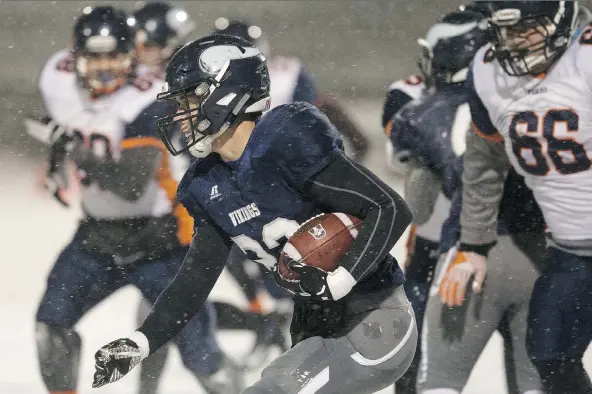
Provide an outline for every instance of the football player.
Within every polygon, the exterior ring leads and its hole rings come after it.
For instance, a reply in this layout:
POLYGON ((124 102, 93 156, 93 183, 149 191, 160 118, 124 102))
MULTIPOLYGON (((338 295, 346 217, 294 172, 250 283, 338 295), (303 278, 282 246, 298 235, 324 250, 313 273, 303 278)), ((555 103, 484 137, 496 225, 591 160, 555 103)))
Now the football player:
MULTIPOLYGON (((404 106, 393 118, 391 136, 396 153, 402 151, 413 158, 406 192, 418 227, 415 243, 407 269, 406 291, 414 306, 417 320, 424 323, 425 327, 419 325, 422 338, 423 360, 421 374, 422 390, 462 390, 476 360, 485 344, 511 306, 512 314, 508 316, 511 332, 506 341, 506 351, 517 365, 518 388, 510 392, 525 392, 541 388, 535 369, 528 361, 524 346, 519 345, 525 338, 525 317, 530 289, 537 272, 510 240, 506 242, 505 255, 496 257, 513 267, 509 270, 525 284, 512 292, 507 291, 507 272, 496 272, 495 285, 489 286, 479 302, 472 300, 471 310, 477 311, 480 320, 489 324, 475 324, 473 314, 464 317, 464 311, 456 315, 441 313, 442 305, 436 295, 430 297, 424 322, 423 314, 438 259, 441 241, 443 250, 447 250, 458 239, 456 226, 440 235, 440 230, 445 222, 449 225, 458 222, 456 213, 449 216, 451 198, 457 194, 460 179, 461 159, 465 144, 465 135, 471 122, 464 83, 470 62, 478 49, 487 43, 490 35, 484 14, 467 11, 450 13, 430 29, 425 39, 419 39, 424 55, 420 65, 431 88, 430 92, 404 106), (518 344, 509 346, 514 338, 518 344)), ((397 392, 414 393, 417 369, 410 368, 404 377, 397 384, 397 392)), ((511 362, 507 371, 510 383, 514 380, 511 362)), ((418 349, 413 366, 418 366, 420 353, 418 349)))
MULTIPOLYGON (((124 11, 109 7, 86 7, 73 28, 73 48, 55 53, 44 66, 39 79, 39 87, 49 117, 42 122, 28 121, 50 146, 54 167, 63 168, 66 160, 74 162, 81 185, 81 199, 84 216, 71 242, 63 249, 49 275, 46 289, 36 315, 36 336, 41 374, 50 393, 75 393, 76 389, 81 343, 74 326, 85 313, 105 298, 123 286, 132 284, 139 288, 145 298, 153 303, 175 274, 191 241, 192 219, 175 198, 177 182, 173 179, 167 150, 158 138, 154 120, 175 110, 169 103, 155 101, 155 96, 161 89, 163 81, 145 77, 134 79, 135 52, 133 34, 124 11)), ((228 365, 214 339, 211 313, 206 307, 201 313, 187 322, 187 328, 175 339, 185 364, 211 393, 234 393, 239 389, 232 387, 228 365)), ((58 184, 55 190, 56 197, 62 197, 63 184, 58 184)), ((50 175, 55 175, 55 168, 50 168, 50 175)))
POLYGON ((533 289, 528 319, 527 349, 548 393, 592 393, 592 386, 582 363, 582 357, 592 338, 592 193, 591 158, 592 148, 589 108, 589 86, 592 81, 589 64, 592 57, 592 28, 588 12, 572 1, 491 1, 492 13, 490 20, 494 33, 492 45, 484 47, 477 53, 467 81, 470 91, 469 100, 475 133, 483 137, 467 147, 463 195, 461 248, 465 253, 469 267, 479 287, 487 271, 487 256, 496 239, 497 207, 503 193, 503 183, 509 164, 524 177, 542 211, 547 225, 548 257, 543 271, 533 289))
POLYGON ((184 44, 189 36, 195 29, 195 24, 187 12, 183 9, 172 5, 166 2, 150 2, 133 12, 126 22, 135 30, 135 39, 138 62, 138 73, 153 72, 160 76, 164 75, 166 65, 172 54, 184 44))
MULTIPOLYGON (((336 127, 348 140, 353 148, 353 155, 358 160, 362 160, 367 149, 366 139, 335 99, 328 95, 319 94, 314 78, 298 58, 277 56, 268 58, 268 67, 271 83, 270 91, 271 99, 270 109, 283 104, 300 101, 314 104, 325 113, 336 127)), ((278 326, 272 322, 286 320, 284 317, 291 308, 288 301, 289 293, 278 289, 270 274, 257 270, 247 270, 250 263, 236 246, 231 251, 227 268, 241 286, 249 302, 249 311, 263 313, 261 295, 263 287, 273 297, 275 307, 271 314, 259 320, 253 316, 245 316, 242 321, 255 323, 249 327, 257 333, 257 342, 245 363, 254 366, 260 364, 272 345, 284 346, 278 331, 278 326)), ((228 34, 242 38, 258 46, 265 56, 269 56, 270 46, 260 27, 243 21, 217 18, 214 33, 228 34)), ((220 327, 230 327, 237 324, 223 317, 227 316, 235 321, 239 311, 231 306, 216 303, 220 327)))
POLYGON ((365 168, 353 162, 344 155, 342 141, 336 129, 315 106, 303 102, 281 105, 262 115, 270 105, 270 82, 265 59, 256 46, 241 38, 225 35, 212 35, 186 45, 173 56, 166 72, 166 91, 159 96, 161 100, 176 102, 179 107, 176 115, 158 120, 161 134, 170 151, 178 154, 186 147, 172 138, 178 125, 186 137, 189 151, 197 158, 179 185, 178 197, 194 219, 199 237, 195 239, 178 274, 158 300, 145 322, 129 337, 113 341, 96 352, 96 369, 93 387, 99 387, 119 379, 180 331, 188 318, 199 311, 225 265, 231 244, 235 242, 248 257, 272 270, 279 284, 295 294, 295 308, 292 326, 293 347, 263 370, 261 379, 242 393, 373 392, 389 386, 406 370, 414 354, 417 333, 412 309, 401 286, 404 277, 390 251, 412 219, 402 198, 365 168), (298 281, 286 280, 278 273, 277 259, 287 238, 305 221, 322 212, 345 212, 362 219, 360 230, 339 268, 330 273, 292 261, 291 266, 301 274, 298 281))

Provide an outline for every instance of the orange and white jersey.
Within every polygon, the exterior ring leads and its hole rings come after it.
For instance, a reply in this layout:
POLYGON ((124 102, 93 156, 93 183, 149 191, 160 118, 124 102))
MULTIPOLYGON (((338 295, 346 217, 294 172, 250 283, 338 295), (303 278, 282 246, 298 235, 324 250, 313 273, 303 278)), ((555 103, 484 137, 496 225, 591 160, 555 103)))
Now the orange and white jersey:
POLYGON ((467 82, 473 86, 474 93, 470 101, 473 122, 476 132, 489 139, 503 140, 506 152, 514 168, 525 177, 526 183, 533 191, 553 238, 560 241, 592 240, 592 66, 592 27, 588 26, 573 42, 545 75, 515 77, 507 75, 497 61, 493 58, 490 46, 483 47, 477 54, 467 82))
POLYGON ((49 116, 59 124, 72 130, 81 137, 87 147, 98 157, 103 157, 112 163, 117 163, 124 150, 145 146, 159 147, 163 153, 159 170, 142 195, 136 201, 129 201, 108 190, 104 190, 90 180, 85 179, 84 171, 78 170, 81 181, 81 201, 86 214, 97 219, 121 219, 135 217, 160 217, 173 212, 177 183, 174 179, 168 152, 156 134, 154 107, 157 94, 161 91, 163 81, 150 74, 150 78, 145 75, 113 93, 94 99, 89 98, 88 91, 79 88, 74 70, 74 59, 66 49, 52 56, 42 69, 39 80, 39 88, 49 116))

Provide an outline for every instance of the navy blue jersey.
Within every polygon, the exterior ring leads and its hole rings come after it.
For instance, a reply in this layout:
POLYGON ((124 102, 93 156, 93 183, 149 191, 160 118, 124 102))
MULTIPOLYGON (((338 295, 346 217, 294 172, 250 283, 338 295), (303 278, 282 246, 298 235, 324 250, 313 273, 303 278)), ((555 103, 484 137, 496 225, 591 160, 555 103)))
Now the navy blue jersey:
POLYGON ((240 158, 231 162, 223 162, 217 154, 213 154, 204 159, 195 161, 186 174, 179 187, 178 198, 193 216, 206 215, 246 253, 249 258, 270 268, 274 265, 287 238, 304 221, 324 211, 323 207, 306 197, 302 191, 305 182, 333 160, 334 155, 343 153, 343 144, 339 133, 323 114, 313 106, 300 102, 280 106, 272 110, 259 120, 240 158))
POLYGON ((470 126, 470 121, 467 90, 460 86, 449 86, 430 95, 426 95, 405 105, 393 118, 390 138, 395 150, 404 150, 409 152, 411 156, 421 161, 440 176, 443 183, 443 192, 450 198, 460 183, 460 176, 462 169, 462 163, 460 156, 464 153, 465 145, 465 136, 470 126))
MULTIPOLYGON (((343 154, 343 145, 339 132, 317 108, 307 103, 300 102, 280 106, 270 111, 259 120, 241 156, 233 162, 223 162, 217 154, 212 154, 206 158, 194 162, 181 182, 178 191, 178 197, 193 217, 206 216, 246 253, 249 258, 270 268, 274 266, 287 239, 305 220, 328 210, 306 197, 303 191, 304 183, 329 164, 335 156, 343 154)), ((397 285, 402 283, 403 277, 396 263, 393 272, 397 285)))

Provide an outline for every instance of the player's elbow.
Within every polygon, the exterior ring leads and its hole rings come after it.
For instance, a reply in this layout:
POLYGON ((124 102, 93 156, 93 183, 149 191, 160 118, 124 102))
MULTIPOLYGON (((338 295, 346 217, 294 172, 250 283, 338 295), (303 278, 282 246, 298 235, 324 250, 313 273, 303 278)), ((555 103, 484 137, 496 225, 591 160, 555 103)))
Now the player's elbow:
POLYGON ((392 190, 377 202, 376 208, 379 214, 379 220, 383 220, 392 224, 390 227, 394 227, 396 229, 392 233, 395 238, 395 243, 412 221, 413 215, 408 204, 403 199, 399 194, 392 190))

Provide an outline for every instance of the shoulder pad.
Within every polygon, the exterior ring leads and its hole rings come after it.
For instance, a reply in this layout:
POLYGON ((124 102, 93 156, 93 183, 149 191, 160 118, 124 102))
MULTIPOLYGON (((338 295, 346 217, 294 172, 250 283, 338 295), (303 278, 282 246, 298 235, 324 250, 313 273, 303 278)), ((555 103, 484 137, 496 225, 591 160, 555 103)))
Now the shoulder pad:
POLYGON ((412 75, 407 78, 399 80, 394 82, 389 86, 388 91, 399 90, 408 95, 412 99, 416 99, 420 97, 425 87, 425 83, 423 77, 416 75, 412 75))
POLYGON ((155 102, 157 96, 162 90, 163 81, 155 77, 147 75, 143 75, 136 78, 129 84, 116 93, 119 97, 117 98, 119 111, 121 118, 125 123, 130 123, 138 117, 146 107, 155 102))

